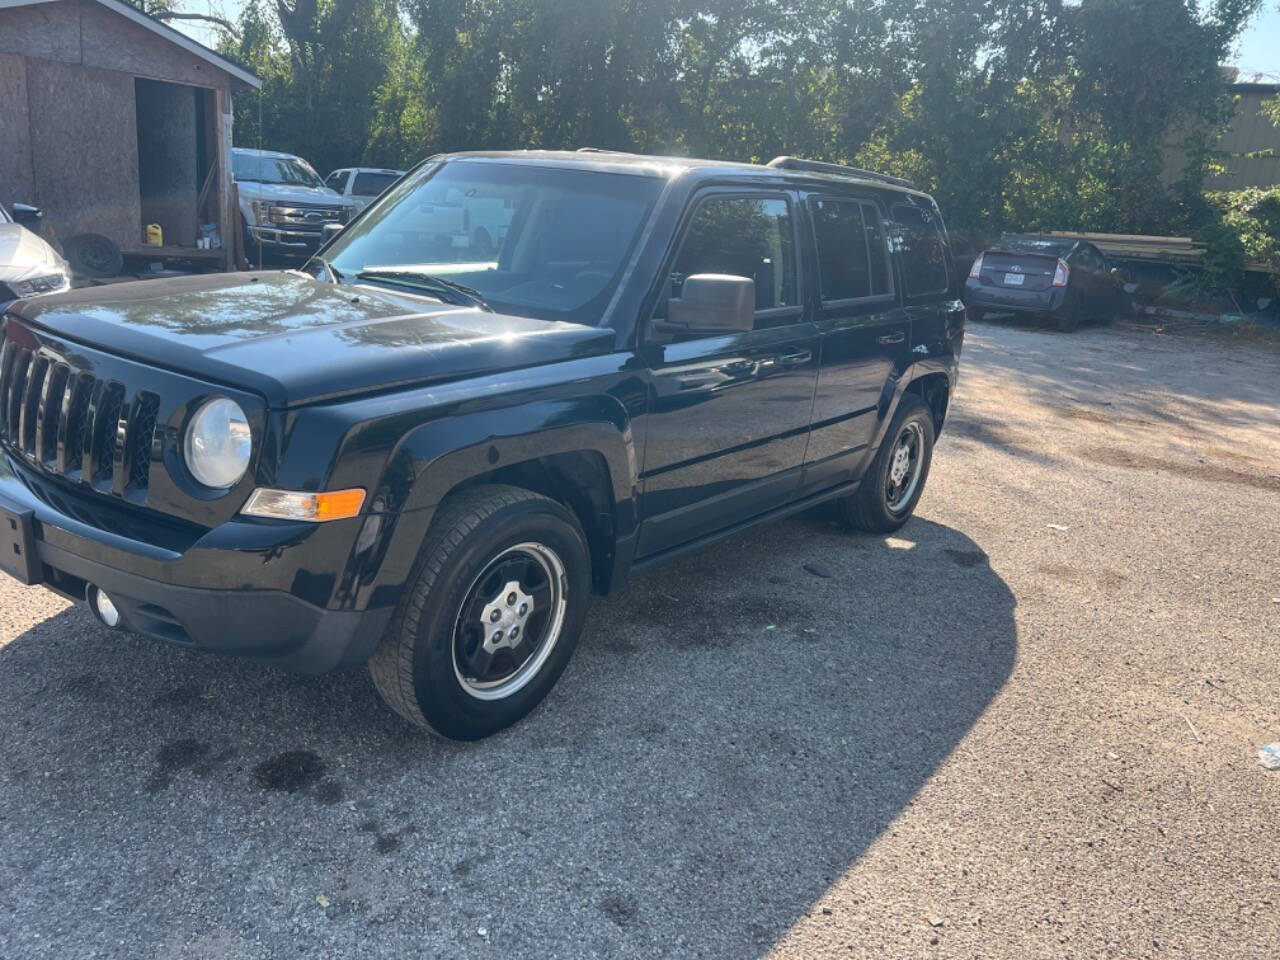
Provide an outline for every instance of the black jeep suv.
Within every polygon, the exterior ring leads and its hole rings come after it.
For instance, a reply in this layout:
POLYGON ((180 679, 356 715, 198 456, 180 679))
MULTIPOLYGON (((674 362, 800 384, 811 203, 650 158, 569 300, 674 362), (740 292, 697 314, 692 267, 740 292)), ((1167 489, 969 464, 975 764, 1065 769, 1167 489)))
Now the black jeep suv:
POLYGON ((480 738, 518 720, 546 695, 573 652, 591 593, 620 590, 631 572, 680 555, 727 534, 832 499, 857 528, 885 533, 905 523, 920 498, 956 378, 965 317, 946 233, 935 202, 901 180, 783 157, 766 166, 583 152, 457 154, 427 160, 332 239, 302 271, 196 276, 64 293, 17 303, 5 317, 0 365, 0 569, 87 604, 101 622, 196 649, 245 655, 312 672, 367 661, 381 696, 408 720, 453 738, 480 738), (471 248, 466 222, 505 223, 500 248, 471 248))

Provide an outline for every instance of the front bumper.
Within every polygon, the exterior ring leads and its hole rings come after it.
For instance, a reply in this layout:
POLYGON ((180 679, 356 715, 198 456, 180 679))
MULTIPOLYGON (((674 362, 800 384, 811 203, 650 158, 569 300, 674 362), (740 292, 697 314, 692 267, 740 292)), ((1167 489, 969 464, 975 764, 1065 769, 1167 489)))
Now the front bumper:
POLYGON ((232 521, 198 536, 182 549, 171 541, 165 547, 129 537, 130 529, 117 525, 118 532, 90 523, 93 497, 51 487, 19 472, 23 469, 0 452, 0 505, 13 512, 31 511, 38 582, 71 600, 83 601, 89 584, 108 592, 122 615, 125 629, 201 651, 255 658, 300 672, 318 673, 369 659, 391 618, 393 608, 337 609, 326 600, 333 595, 360 529, 361 518, 327 524, 232 521))
POLYGON ((309 254, 316 252, 323 243, 323 233, 318 231, 300 230, 270 226, 249 226, 251 238, 262 247, 288 253, 309 254))
POLYGON ((1004 312, 1036 314, 1049 314, 1059 311, 1065 302, 1065 288, 1057 287, 1040 291, 1031 291, 975 284, 971 281, 966 284, 963 300, 968 309, 995 313, 1004 312))

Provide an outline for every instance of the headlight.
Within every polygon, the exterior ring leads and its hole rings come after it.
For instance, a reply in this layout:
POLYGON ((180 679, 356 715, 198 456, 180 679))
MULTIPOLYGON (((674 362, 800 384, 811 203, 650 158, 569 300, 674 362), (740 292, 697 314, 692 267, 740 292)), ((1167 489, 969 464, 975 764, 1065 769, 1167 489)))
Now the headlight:
POLYGON ((30 278, 18 281, 11 281, 8 285, 18 298, 26 298, 39 295, 63 291, 69 286, 69 279, 65 274, 55 273, 30 278))
POLYGON ((242 408, 232 400, 218 397, 203 404, 192 419, 187 429, 184 444, 185 460, 194 477, 202 484, 215 489, 228 489, 240 480, 248 467, 252 449, 251 430, 242 408))
POLYGON ((268 222, 271 205, 269 201, 261 200, 253 200, 251 206, 255 223, 260 225, 268 222))

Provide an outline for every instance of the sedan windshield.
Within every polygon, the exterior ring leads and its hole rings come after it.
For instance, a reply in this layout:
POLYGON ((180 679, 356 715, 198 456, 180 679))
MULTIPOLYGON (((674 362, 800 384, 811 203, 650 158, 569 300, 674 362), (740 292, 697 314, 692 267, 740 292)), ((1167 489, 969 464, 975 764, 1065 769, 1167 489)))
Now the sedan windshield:
POLYGON ((266 156, 233 152, 233 176, 236 181, 252 181, 265 183, 309 187, 319 187, 323 185, 317 173, 304 161, 297 158, 266 156))
POLYGON ((599 322, 664 182, 658 177, 473 159, 428 165, 393 188, 325 251, 325 259, 338 278, 424 289, 412 278, 443 278, 468 289, 498 312, 595 325, 599 322))

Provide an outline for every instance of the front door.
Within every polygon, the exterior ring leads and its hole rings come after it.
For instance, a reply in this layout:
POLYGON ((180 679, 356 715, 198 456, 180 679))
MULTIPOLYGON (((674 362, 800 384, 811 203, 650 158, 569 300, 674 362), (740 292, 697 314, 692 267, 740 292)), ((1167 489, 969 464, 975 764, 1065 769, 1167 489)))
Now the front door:
POLYGON ((818 332, 803 308, 797 251, 795 198, 788 193, 715 191, 703 195, 693 208, 669 272, 668 288, 657 309, 657 319, 664 317, 667 298, 678 295, 685 276, 709 273, 743 276, 754 280, 757 306, 754 330, 728 335, 678 338, 671 342, 654 342, 654 328, 647 329, 640 354, 648 369, 651 396, 645 427, 639 556, 649 556, 682 545, 783 504, 796 495, 804 459, 818 363, 818 332))

